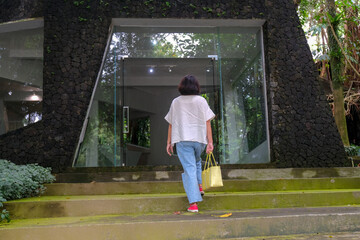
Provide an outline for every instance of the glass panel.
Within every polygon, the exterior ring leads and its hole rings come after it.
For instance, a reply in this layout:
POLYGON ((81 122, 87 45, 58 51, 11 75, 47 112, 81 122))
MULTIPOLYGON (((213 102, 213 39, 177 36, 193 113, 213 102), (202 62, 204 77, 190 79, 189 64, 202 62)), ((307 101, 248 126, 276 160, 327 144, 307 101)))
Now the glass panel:
POLYGON ((218 37, 219 45, 219 54, 221 58, 219 61, 221 78, 223 90, 222 92, 223 104, 223 115, 222 119, 223 125, 223 144, 219 143, 221 147, 222 163, 264 163, 269 162, 269 151, 267 141, 265 106, 263 83, 264 83, 261 38, 261 33, 259 28, 238 29, 234 28, 224 28, 219 31, 218 37))
POLYGON ((126 58, 124 61, 124 105, 129 107, 128 128, 130 132, 123 134, 124 140, 123 149, 125 149, 125 155, 124 157, 126 166, 143 165, 176 165, 180 164, 176 156, 169 159, 164 150, 164 141, 167 135, 167 124, 164 118, 168 110, 172 100, 179 95, 177 88, 180 81, 188 71, 197 76, 202 87, 202 92, 206 93, 207 89, 212 89, 212 80, 209 86, 205 80, 208 74, 213 74, 209 70, 210 59, 206 58, 162 59, 164 58, 126 58), (149 62, 156 67, 149 66, 149 62))
MULTIPOLYGON (((205 69, 205 74, 206 84, 201 84, 201 94, 207 101, 210 107, 216 115, 216 116, 211 122, 213 136, 214 146, 214 154, 216 159, 218 160, 220 156, 221 136, 222 127, 220 119, 221 119, 220 114, 220 106, 219 102, 220 98, 221 86, 219 82, 218 55, 213 55, 212 57, 208 58, 208 63, 205 69)), ((206 155, 205 150, 202 156, 202 159, 205 159, 206 155)))
POLYGON ((261 38, 261 28, 224 28, 208 27, 204 28, 188 27, 115 27, 111 38, 111 42, 91 106, 84 139, 81 143, 76 166, 180 165, 177 156, 168 157, 165 151, 167 132, 167 125, 164 119, 173 99, 179 95, 177 87, 181 79, 187 74, 195 75, 200 83, 202 96, 206 98, 217 117, 212 122, 216 157, 224 164, 263 163, 269 161, 266 124, 263 68, 261 38))
POLYGON ((116 38, 121 39, 121 44, 119 44, 119 50, 118 54, 127 56, 130 58, 207 58, 209 54, 216 54, 214 28, 193 28, 171 27, 172 28, 164 27, 151 28, 129 27, 115 27, 115 33, 116 38))
POLYGON ((126 166, 140 165, 176 165, 180 164, 177 157, 167 157, 163 145, 167 129, 164 119, 173 98, 179 95, 177 86, 184 75, 191 73, 198 77, 202 86, 206 89, 205 77, 208 73, 209 55, 216 54, 215 37, 209 29, 191 28, 190 32, 188 28, 120 28, 115 28, 114 36, 119 42, 117 46, 117 55, 126 56, 124 63, 124 74, 123 93, 124 105, 129 107, 129 132, 123 134, 123 141, 121 149, 125 149, 123 158, 126 166))
POLYGON ((43 74, 43 27, 24 30, 19 30, 19 23, 9 23, 6 31, 0 28, 0 134, 23 127, 36 122, 42 119, 43 74))
POLYGON ((106 56, 101 75, 97 83, 96 89, 91 106, 85 127, 85 135, 80 144, 76 161, 74 166, 79 167, 95 167, 99 166, 104 167, 121 165, 121 152, 118 146, 120 146, 120 135, 119 130, 121 126, 120 117, 122 113, 120 104, 117 104, 120 98, 116 98, 119 85, 118 80, 119 76, 115 75, 120 71, 121 74, 121 63, 115 56, 115 49, 116 39, 112 39, 110 46, 106 52, 106 56))

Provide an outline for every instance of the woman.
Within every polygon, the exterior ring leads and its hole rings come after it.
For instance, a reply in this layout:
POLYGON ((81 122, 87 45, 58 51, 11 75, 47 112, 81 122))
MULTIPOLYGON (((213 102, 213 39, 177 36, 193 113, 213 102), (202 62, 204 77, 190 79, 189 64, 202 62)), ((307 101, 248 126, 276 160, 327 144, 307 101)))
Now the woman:
POLYGON ((178 89, 181 95, 173 100, 169 111, 165 118, 169 124, 168 131, 167 148, 166 146, 167 153, 171 156, 173 153, 173 146, 176 144, 177 153, 184 170, 182 177, 184 188, 191 206, 187 210, 190 212, 198 212, 198 208, 197 203, 201 201, 204 193, 202 189, 201 169, 201 160, 200 156, 207 144, 206 153, 213 152, 213 143, 211 126, 210 122, 215 116, 205 99, 199 95, 200 91, 200 87, 199 83, 195 77, 191 75, 187 75, 180 82, 178 89))

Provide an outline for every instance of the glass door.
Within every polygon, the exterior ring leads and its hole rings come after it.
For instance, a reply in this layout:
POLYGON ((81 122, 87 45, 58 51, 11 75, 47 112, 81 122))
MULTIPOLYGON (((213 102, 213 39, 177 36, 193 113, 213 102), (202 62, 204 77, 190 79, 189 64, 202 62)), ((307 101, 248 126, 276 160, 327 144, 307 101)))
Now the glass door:
POLYGON ((120 161, 121 166, 154 165, 178 165, 180 164, 176 156, 170 157, 166 156, 165 148, 167 133, 167 123, 164 119, 173 99, 179 96, 177 87, 183 77, 188 74, 193 74, 199 79, 201 86, 203 96, 208 100, 210 105, 218 106, 211 95, 218 95, 218 84, 214 81, 215 74, 214 61, 210 58, 193 58, 175 59, 153 58, 137 58, 125 57, 121 55, 117 57, 118 61, 116 71, 117 78, 116 99, 120 112, 116 113, 117 118, 120 123, 116 136, 121 136, 117 143, 119 144, 116 149, 121 156, 120 161))
MULTIPOLYGON (((219 66, 218 55, 208 55, 208 64, 205 71, 206 73, 206 85, 201 87, 201 94, 207 101, 211 109, 212 109, 216 116, 211 122, 213 137, 214 147, 214 151, 215 159, 219 161, 222 156, 222 142, 223 138, 221 137, 223 131, 221 118, 222 119, 223 117, 221 109, 222 95, 222 90, 221 79, 219 73, 219 66)), ((205 154, 202 156, 205 157, 205 154)))
POLYGON ((121 67, 117 85, 118 85, 118 90, 117 94, 119 105, 121 108, 121 112, 119 116, 120 126, 118 130, 120 138, 118 148, 121 154, 121 166, 128 166, 147 165, 150 153, 151 153, 150 126, 150 120, 154 114, 156 116, 156 105, 154 97, 151 93, 152 89, 156 89, 156 85, 151 83, 152 79, 147 76, 155 70, 151 67, 147 67, 148 62, 138 58, 130 58, 126 56, 119 55, 118 59, 121 67))

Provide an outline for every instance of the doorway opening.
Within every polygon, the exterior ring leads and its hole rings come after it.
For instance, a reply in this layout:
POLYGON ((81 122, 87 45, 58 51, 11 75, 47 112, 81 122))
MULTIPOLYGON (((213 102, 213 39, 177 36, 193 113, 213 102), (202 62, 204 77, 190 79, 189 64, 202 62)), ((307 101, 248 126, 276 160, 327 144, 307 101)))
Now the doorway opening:
POLYGON ((100 75, 95 88, 75 157, 74 167, 136 166, 141 165, 181 165, 176 156, 169 157, 166 153, 167 124, 164 117, 169 109, 172 100, 179 95, 177 87, 183 76, 190 74, 196 76, 200 83, 202 96, 207 100, 216 117, 212 122, 215 154, 222 164, 243 164, 266 163, 270 161, 269 151, 263 56, 262 29, 258 22, 252 26, 244 26, 237 22, 205 21, 189 20, 181 23, 173 21, 150 21, 143 25, 130 24, 125 21, 115 20, 100 75))

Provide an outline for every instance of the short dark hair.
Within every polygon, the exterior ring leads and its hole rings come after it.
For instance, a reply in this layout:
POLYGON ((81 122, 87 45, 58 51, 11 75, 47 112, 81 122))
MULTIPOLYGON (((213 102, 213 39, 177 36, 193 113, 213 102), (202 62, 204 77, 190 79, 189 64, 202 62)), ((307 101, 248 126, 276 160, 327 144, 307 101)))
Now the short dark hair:
POLYGON ((199 95, 200 93, 200 85, 198 81, 195 76, 191 75, 185 75, 187 76, 183 77, 179 85, 178 84, 178 89, 181 95, 199 95))

